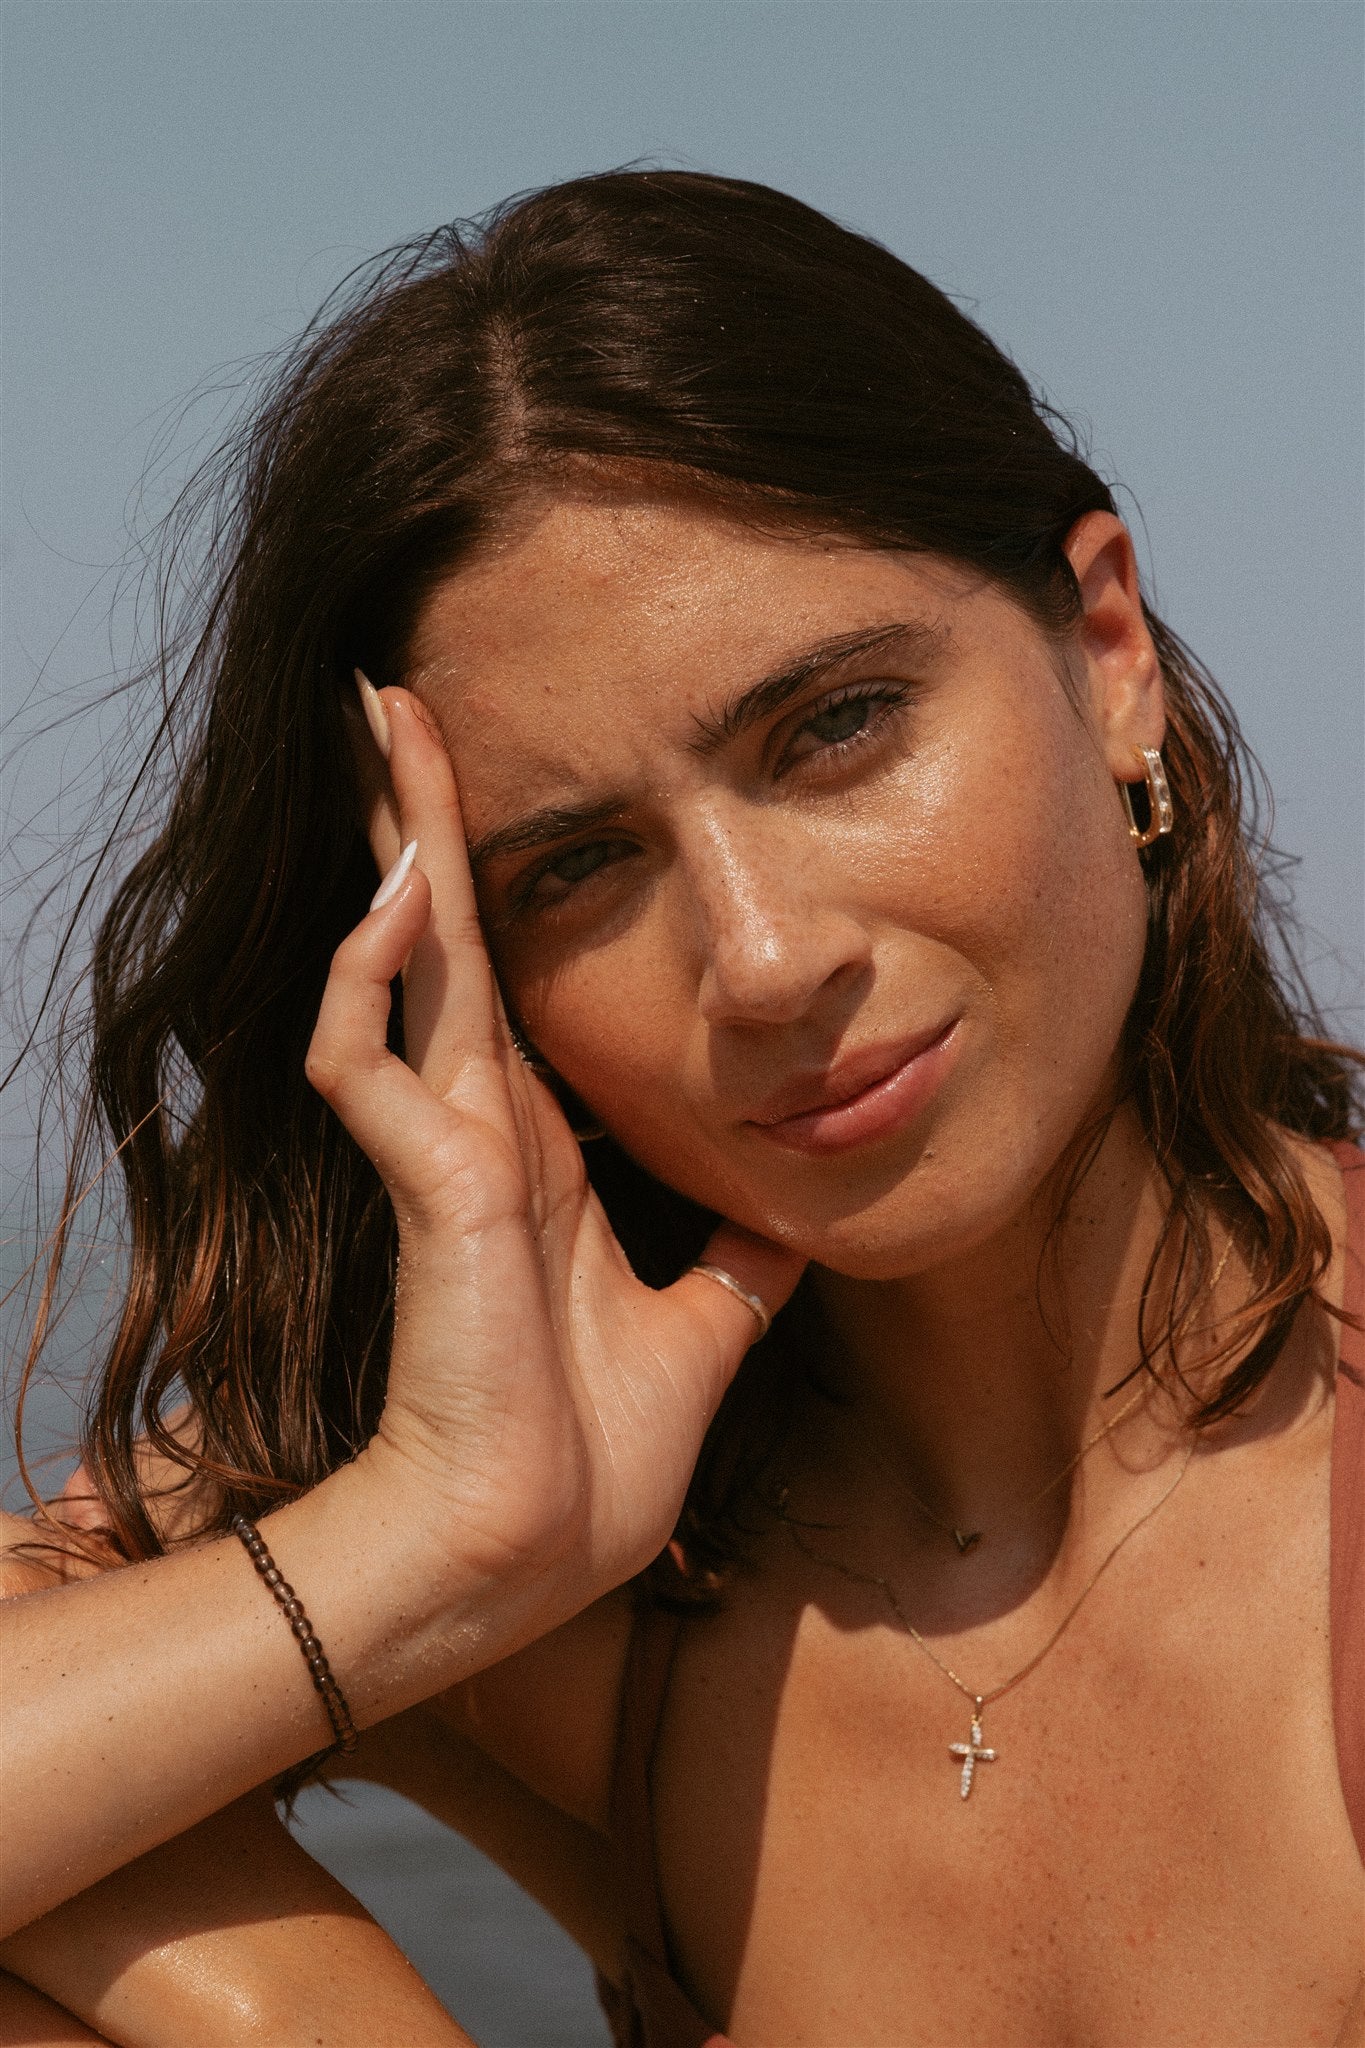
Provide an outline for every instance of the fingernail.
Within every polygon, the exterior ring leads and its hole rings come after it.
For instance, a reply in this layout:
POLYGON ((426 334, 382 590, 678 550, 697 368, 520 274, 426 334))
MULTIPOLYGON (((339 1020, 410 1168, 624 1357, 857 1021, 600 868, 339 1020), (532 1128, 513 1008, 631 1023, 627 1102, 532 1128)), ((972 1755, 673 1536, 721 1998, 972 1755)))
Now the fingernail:
POLYGON ((363 672, 357 667, 353 672, 361 703, 370 731, 381 754, 387 759, 390 755, 391 741, 389 720, 380 696, 363 672))
POLYGON ((374 910, 382 907, 393 899, 402 887, 413 866, 417 850, 417 840, 406 843, 398 858, 384 877, 371 902, 370 909, 374 910))

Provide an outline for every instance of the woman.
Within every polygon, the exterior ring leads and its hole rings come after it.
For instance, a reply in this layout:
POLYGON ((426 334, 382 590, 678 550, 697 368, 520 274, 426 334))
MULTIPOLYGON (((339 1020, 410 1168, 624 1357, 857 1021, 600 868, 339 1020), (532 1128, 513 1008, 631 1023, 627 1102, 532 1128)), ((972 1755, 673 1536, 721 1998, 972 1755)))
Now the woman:
POLYGON ((979 329, 890 254, 767 189, 696 175, 629 172, 557 187, 403 254, 305 338, 235 455, 208 593, 174 674, 163 757, 177 762, 165 823, 114 895, 96 963, 94 1086, 128 1181, 134 1242, 127 1303, 46 1561, 16 1528, 11 1628, 10 1985, 16 2040, 463 2039, 252 1793, 337 1738, 320 1769, 392 1782, 486 1845, 588 1948, 620 2041, 640 2044, 1238 2043, 1358 2040, 1365 1755, 1361 1751, 1361 1203, 1351 1066, 1277 981, 1259 931, 1230 714, 1149 607, 1109 492, 979 329))

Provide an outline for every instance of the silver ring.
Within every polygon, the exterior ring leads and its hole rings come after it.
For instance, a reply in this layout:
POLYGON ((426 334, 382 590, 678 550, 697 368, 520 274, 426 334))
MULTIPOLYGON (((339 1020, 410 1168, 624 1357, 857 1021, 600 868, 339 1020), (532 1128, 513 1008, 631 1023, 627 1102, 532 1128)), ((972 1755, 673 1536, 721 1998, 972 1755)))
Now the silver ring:
POLYGON ((755 1343, 765 1337, 771 1326, 771 1315, 762 1300, 756 1295, 744 1289, 732 1275, 720 1267, 706 1263, 699 1263, 689 1270, 705 1276, 723 1286, 749 1309, 758 1323, 758 1334, 755 1343))

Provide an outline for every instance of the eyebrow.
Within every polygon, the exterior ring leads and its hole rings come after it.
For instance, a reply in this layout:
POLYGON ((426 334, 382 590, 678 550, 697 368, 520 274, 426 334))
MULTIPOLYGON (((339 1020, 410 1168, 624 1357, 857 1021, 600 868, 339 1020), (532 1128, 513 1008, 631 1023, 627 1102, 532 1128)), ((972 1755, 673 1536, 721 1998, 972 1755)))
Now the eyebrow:
POLYGON ((594 827, 618 821, 626 813, 627 805, 621 798, 574 805, 545 807, 481 836, 469 844, 468 853, 471 868, 475 870, 498 857, 530 850, 594 827))
MULTIPOLYGON (((696 716, 690 748, 705 757, 781 708, 810 684, 865 656, 895 647, 896 653, 925 661, 942 653, 949 637, 947 628, 921 621, 899 621, 828 637, 801 651, 743 690, 716 713, 696 716)), ((613 796, 575 805, 548 805, 483 835, 469 844, 468 857, 474 871, 499 857, 530 850, 621 819, 630 807, 623 797, 613 796)))
POLYGON ((694 721, 695 736, 690 743, 693 750, 706 756, 754 725, 782 708, 805 687, 859 658, 894 647, 897 652, 925 661, 942 654, 949 636, 947 628, 922 621, 900 621, 828 637, 785 661, 782 665, 743 690, 716 714, 698 716, 694 721))

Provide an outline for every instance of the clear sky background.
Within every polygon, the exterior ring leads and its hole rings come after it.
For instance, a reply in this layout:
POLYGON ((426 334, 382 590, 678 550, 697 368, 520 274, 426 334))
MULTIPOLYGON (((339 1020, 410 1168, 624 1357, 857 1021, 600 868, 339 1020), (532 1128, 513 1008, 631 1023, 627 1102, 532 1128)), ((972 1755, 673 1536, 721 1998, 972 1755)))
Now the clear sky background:
MULTIPOLYGON (((148 473, 153 444, 191 391, 286 338, 349 267, 383 245, 537 183, 645 157, 769 181, 879 237, 965 303, 1086 433, 1102 470, 1123 482, 1158 605, 1223 680, 1272 779, 1280 844, 1295 855, 1316 985, 1329 1003, 1359 1003, 1365 938, 1362 898, 1362 9, 1325 0, 762 0, 177 0, 6 0, 4 7, 2 629, 0 656, 9 852, 2 887, 8 933, 22 921, 39 857, 79 819, 118 722, 79 714, 128 654, 128 609, 109 610, 130 507, 164 508, 215 408, 194 410, 148 473)), ((17 1096, 4 1116, 12 1142, 25 1120, 17 1096)))

